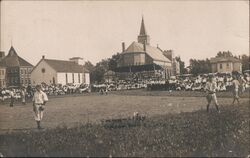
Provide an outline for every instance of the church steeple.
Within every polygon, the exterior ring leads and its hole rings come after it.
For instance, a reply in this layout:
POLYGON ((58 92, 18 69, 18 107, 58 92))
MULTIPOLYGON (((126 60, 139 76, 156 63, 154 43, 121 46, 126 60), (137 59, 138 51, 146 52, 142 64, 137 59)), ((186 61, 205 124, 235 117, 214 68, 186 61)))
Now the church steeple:
POLYGON ((17 56, 17 54, 13 46, 11 44, 11 47, 9 51, 8 56, 13 56, 13 55, 17 56))
POLYGON ((142 17, 141 25, 139 37, 138 35, 138 43, 140 43, 144 44, 144 43, 149 45, 150 43, 150 38, 147 34, 144 22, 144 18, 142 17))
POLYGON ((141 26, 140 30, 140 34, 138 35, 146 35, 147 34, 146 31, 144 22, 144 18, 142 16, 141 26))

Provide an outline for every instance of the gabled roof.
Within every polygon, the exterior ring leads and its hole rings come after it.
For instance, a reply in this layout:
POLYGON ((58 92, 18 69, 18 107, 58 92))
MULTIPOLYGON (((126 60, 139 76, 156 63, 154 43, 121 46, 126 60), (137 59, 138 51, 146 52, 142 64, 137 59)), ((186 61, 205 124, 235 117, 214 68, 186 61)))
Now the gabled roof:
MULTIPOLYGON (((50 65, 55 71, 60 72, 67 72, 82 73, 84 70, 84 66, 80 65, 79 65, 76 63, 72 61, 59 60, 49 59, 43 59, 46 63, 50 65)), ((85 71, 86 73, 86 70, 85 71)))
POLYGON ((7 56, 3 58, 0 62, 0 66, 9 67, 24 66, 28 66, 32 67, 34 66, 22 58, 18 56, 14 48, 13 47, 12 45, 7 56))
POLYGON ((124 52, 125 53, 137 53, 141 52, 140 53, 144 52, 146 53, 154 60, 168 62, 172 62, 169 59, 164 56, 162 51, 159 49, 155 47, 149 46, 151 45, 146 45, 146 52, 144 51, 143 46, 144 48, 143 44, 137 42, 133 42, 124 52))
POLYGON ((18 59, 20 66, 29 66, 33 67, 33 65, 28 62, 24 59, 18 56, 18 59))
POLYGON ((211 58, 210 62, 212 63, 223 62, 242 62, 240 60, 234 57, 214 57, 216 58, 211 58))
POLYGON ((140 52, 144 52, 143 47, 143 45, 139 43, 135 42, 133 42, 133 43, 129 45, 129 47, 124 51, 127 53, 140 52))

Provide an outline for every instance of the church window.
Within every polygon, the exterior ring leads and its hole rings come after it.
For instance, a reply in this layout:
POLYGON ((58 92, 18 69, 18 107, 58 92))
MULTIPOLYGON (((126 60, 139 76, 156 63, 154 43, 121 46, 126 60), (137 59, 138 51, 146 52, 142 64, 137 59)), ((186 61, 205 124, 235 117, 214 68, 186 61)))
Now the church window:
POLYGON ((15 83, 18 83, 18 77, 15 78, 15 83))
POLYGON ((222 69, 222 64, 220 64, 220 69, 222 69))
POLYGON ((42 70, 42 73, 45 73, 46 69, 45 71, 45 68, 42 68, 41 72, 42 70))

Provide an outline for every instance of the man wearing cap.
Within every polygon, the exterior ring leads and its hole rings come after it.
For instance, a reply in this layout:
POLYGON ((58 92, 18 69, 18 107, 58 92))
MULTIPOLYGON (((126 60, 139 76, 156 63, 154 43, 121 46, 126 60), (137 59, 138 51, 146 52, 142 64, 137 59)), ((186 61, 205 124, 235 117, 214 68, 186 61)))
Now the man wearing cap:
POLYGON ((41 129, 41 123, 40 123, 43 117, 44 107, 44 106, 48 100, 48 98, 46 94, 41 90, 41 86, 39 85, 37 85, 36 88, 36 92, 34 93, 33 100, 33 110, 35 113, 35 121, 36 119, 38 129, 41 129))
POLYGON ((219 106, 218 108, 218 103, 216 95, 216 92, 217 86, 215 81, 213 81, 213 77, 211 76, 210 76, 207 83, 206 84, 205 89, 207 93, 207 96, 206 96, 208 104, 207 105, 207 112, 209 112, 209 107, 212 100, 214 101, 217 111, 220 113, 219 106))

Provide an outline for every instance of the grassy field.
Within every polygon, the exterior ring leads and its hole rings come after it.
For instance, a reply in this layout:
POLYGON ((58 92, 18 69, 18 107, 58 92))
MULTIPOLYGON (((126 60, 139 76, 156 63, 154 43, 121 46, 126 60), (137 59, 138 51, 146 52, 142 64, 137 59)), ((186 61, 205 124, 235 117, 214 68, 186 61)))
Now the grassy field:
MULTIPOLYGON (((122 92, 115 92, 115 94, 106 95, 91 94, 79 96, 53 98, 49 98, 49 101, 46 106, 44 117, 42 124, 44 128, 54 128, 61 125, 65 125, 69 127, 73 127, 79 123, 100 123, 101 119, 120 118, 132 116, 134 112, 138 112, 149 117, 166 114, 177 114, 181 112, 189 112, 206 109, 206 97, 185 97, 181 96, 147 95, 147 96, 136 94, 138 95, 124 95, 125 91, 122 92)), ((17 103, 12 109, 6 104, 0 106, 0 133, 15 130, 32 130, 37 127, 33 117, 33 109, 31 103, 24 105, 17 103)), ((222 108, 232 103, 232 98, 218 98, 219 102, 222 108)), ((133 91, 133 93, 144 93, 141 91, 133 91)), ((246 101, 248 98, 242 98, 242 101, 246 101)), ((215 108, 212 104, 211 109, 215 108)), ((130 91, 125 93, 132 93, 130 91)))
MULTIPOLYGON (((111 92, 111 94, 124 95, 141 96, 168 96, 179 97, 183 96, 186 97, 205 97, 206 95, 206 93, 202 91, 151 91, 144 89, 140 89, 138 90, 120 91, 115 91, 111 92)), ((233 97, 233 93, 231 91, 227 91, 225 92, 218 92, 216 93, 218 97, 225 98, 231 98, 233 97)), ((243 98, 249 98, 250 96, 250 89, 247 89, 244 93, 240 94, 240 97, 243 98)))
POLYGON ((249 98, 241 98, 241 106, 231 106, 232 98, 226 97, 219 97, 219 102, 221 106, 221 114, 216 113, 212 104, 210 114, 206 113, 206 99, 203 97, 197 97, 193 94, 188 95, 187 92, 178 93, 162 92, 149 92, 141 90, 130 91, 114 92, 106 96, 101 96, 95 93, 78 96, 51 98, 46 107, 45 116, 43 122, 44 130, 37 130, 33 115, 31 103, 24 105, 18 104, 12 108, 5 104, 0 106, 0 152, 5 156, 124 156, 147 156, 151 157, 158 156, 246 156, 249 154, 249 142, 250 138, 249 131, 249 98), (123 127, 114 126, 112 128, 106 124, 101 124, 101 120, 107 119, 128 118, 132 116, 135 111, 146 116, 146 120, 135 124, 132 127, 131 122, 123 122, 123 127), (169 94, 177 94, 173 96, 169 96, 169 94))
POLYGON ((225 107, 221 114, 214 112, 208 114, 204 111, 189 112, 177 114, 160 115, 148 118, 139 125, 134 127, 112 128, 106 128, 102 125, 98 124, 89 124, 81 125, 71 128, 65 126, 54 129, 49 129, 41 131, 26 131, 2 134, 0 137, 0 151, 5 156, 115 156, 147 156, 151 157, 160 156, 224 156, 234 156, 246 157, 249 153, 249 103, 246 102, 240 106, 229 106, 225 107))

